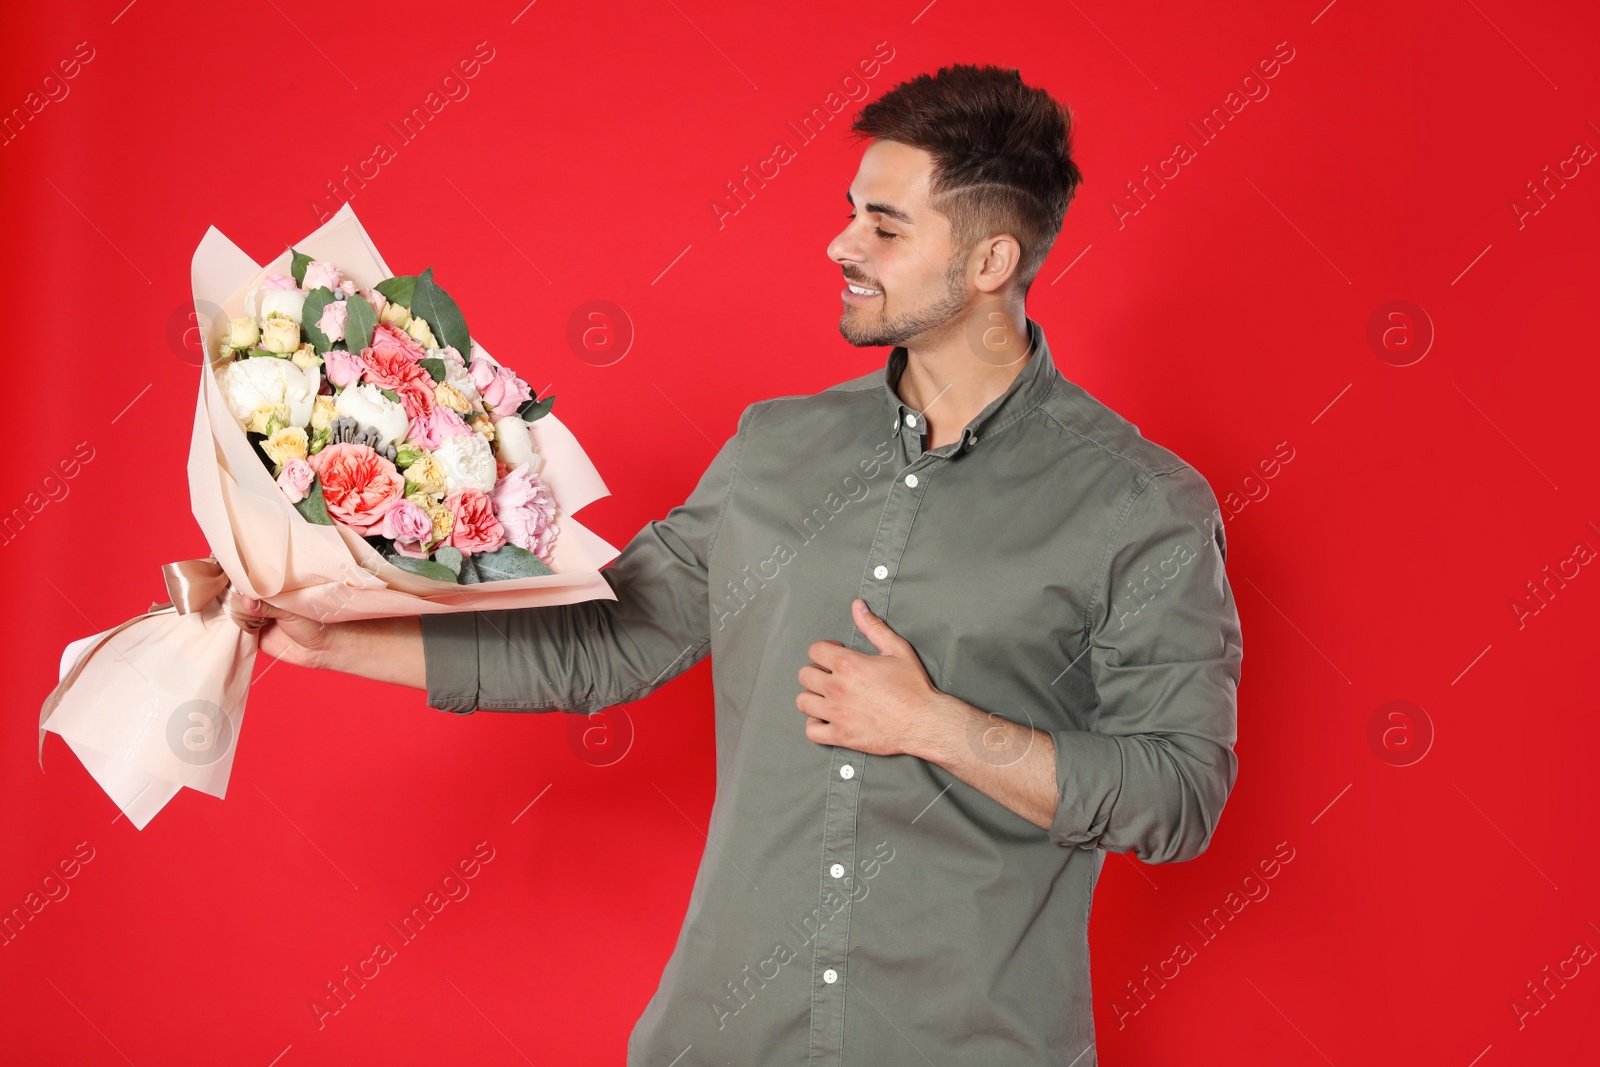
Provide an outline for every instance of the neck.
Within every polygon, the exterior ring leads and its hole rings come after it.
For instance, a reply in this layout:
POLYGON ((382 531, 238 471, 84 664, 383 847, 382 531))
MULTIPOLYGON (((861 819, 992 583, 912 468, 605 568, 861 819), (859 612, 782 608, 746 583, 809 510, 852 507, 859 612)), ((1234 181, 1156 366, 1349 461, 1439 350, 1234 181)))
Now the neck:
POLYGON ((1022 305, 1000 309, 991 304, 906 344, 907 363, 895 390, 905 404, 925 413, 926 449, 934 449, 959 440, 966 425, 987 405, 1003 394, 1034 354, 1028 349, 1026 316, 1022 305))

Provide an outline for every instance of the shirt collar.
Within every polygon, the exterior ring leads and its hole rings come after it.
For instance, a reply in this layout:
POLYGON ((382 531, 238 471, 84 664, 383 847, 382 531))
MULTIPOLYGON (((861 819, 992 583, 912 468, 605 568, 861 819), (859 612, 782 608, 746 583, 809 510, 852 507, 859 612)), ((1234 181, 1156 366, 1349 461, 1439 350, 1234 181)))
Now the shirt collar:
MULTIPOLYGON (((1026 318, 1031 344, 1031 354, 1005 392, 982 409, 964 428, 961 439, 952 451, 968 452, 980 439, 996 433, 1034 409, 1052 390, 1059 375, 1050 353, 1042 328, 1032 318, 1026 318)), ((919 428, 924 425, 924 413, 909 406, 897 394, 896 387, 909 359, 905 346, 895 346, 889 354, 884 373, 883 395, 885 407, 893 416, 892 425, 897 428, 906 425, 904 421, 909 414, 914 417, 919 428)))

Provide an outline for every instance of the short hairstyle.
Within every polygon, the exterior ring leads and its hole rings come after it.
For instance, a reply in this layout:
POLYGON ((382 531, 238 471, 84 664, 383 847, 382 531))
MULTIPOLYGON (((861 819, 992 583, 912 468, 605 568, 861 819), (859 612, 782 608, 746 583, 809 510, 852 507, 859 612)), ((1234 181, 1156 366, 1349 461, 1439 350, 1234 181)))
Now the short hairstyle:
POLYGON ((927 151, 934 159, 929 201, 949 219, 959 254, 966 254, 980 239, 1000 233, 1011 233, 1022 245, 1017 275, 1026 294, 1061 228, 1065 213, 1082 176, 1072 157, 1072 112, 1042 89, 1025 86, 1017 69, 963 64, 942 67, 933 75, 923 73, 897 85, 861 109, 851 128, 858 139, 875 138, 895 141, 927 151))

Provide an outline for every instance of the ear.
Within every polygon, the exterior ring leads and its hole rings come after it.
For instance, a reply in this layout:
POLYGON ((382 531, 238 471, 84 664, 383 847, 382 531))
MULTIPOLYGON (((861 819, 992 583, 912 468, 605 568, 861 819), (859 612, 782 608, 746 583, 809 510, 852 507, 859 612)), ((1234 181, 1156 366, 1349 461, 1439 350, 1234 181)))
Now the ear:
POLYGON ((1003 233, 980 240, 973 250, 977 269, 973 283, 982 293, 998 293, 1016 274, 1020 261, 1021 251, 1020 242, 1009 233, 1003 233))

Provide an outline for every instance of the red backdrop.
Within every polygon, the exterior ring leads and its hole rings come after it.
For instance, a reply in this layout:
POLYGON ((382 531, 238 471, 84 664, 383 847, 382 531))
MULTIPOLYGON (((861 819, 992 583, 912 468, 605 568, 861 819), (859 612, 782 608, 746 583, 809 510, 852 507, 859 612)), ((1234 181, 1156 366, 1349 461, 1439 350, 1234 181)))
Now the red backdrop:
POLYGON ((130 827, 57 736, 35 764, 35 719, 64 645, 163 600, 159 564, 205 554, 183 481, 196 371, 180 340, 192 250, 212 223, 261 261, 314 228, 339 182, 396 270, 435 266, 488 348, 551 391, 613 491, 580 517, 616 546, 685 497, 748 402, 818 389, 877 367, 887 352, 851 349, 836 333, 838 270, 824 258, 860 151, 843 136, 858 97, 951 61, 1004 62, 1071 103, 1085 182, 1029 304, 1066 373, 1201 469, 1228 511, 1229 567, 1245 631, 1238 782, 1209 851, 1175 867, 1108 857, 1091 928, 1098 1033, 1105 1064, 1545 1064, 1592 1058, 1599 979, 1592 664, 1600 590, 1600 519, 1592 437, 1600 186, 1595 9, 1580 3, 1230 4, 750 3, 391 3, 361 11, 295 0, 247 5, 106 2, 5 7, 0 176, 13 398, 26 401, 2 467, 11 677, 0 757, 0 909, 46 902, 0 949, 0 1059, 25 1064, 618 1063, 682 921, 715 787, 708 664, 609 720, 632 746, 608 766, 560 714, 452 716, 427 708, 420 692, 260 663, 227 799, 185 791, 142 832, 130 827), (479 859, 469 890, 334 1014, 311 1005, 462 861, 479 859), (568 318, 597 298, 621 307, 636 334, 626 358, 605 367, 568 346, 568 318), (726 190, 784 141, 794 154, 740 202, 726 190), (805 142, 790 125, 820 106, 831 120, 805 142))

